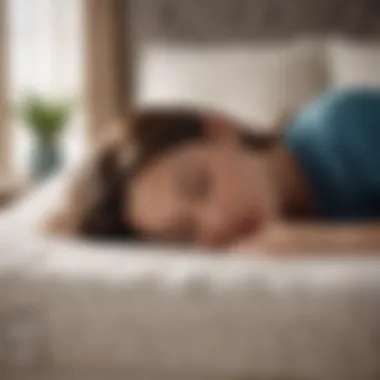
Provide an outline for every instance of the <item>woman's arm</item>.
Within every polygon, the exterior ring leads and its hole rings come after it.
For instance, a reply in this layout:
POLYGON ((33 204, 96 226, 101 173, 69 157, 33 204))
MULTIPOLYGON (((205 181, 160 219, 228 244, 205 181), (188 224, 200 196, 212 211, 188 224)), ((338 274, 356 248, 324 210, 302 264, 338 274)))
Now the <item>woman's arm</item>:
POLYGON ((246 239, 230 248, 232 253, 246 253, 283 256, 316 255, 330 256, 343 255, 351 256, 370 253, 371 255, 376 254, 380 255, 380 223, 372 224, 281 224, 269 227, 264 231, 246 239))

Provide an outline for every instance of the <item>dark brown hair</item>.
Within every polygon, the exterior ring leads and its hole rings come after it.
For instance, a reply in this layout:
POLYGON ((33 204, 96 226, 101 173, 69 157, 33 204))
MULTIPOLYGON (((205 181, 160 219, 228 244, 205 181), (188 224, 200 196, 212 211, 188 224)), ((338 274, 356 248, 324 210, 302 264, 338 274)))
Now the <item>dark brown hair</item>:
MULTIPOLYGON (((127 131, 128 138, 122 132, 122 137, 106 145, 96 153, 89 166, 86 167, 87 175, 81 174, 74 187, 75 191, 71 194, 72 203, 69 207, 72 216, 65 223, 68 229, 81 236, 94 239, 142 239, 139 233, 125 219, 126 210, 125 197, 128 191, 128 187, 134 176, 157 157, 173 149, 190 142, 206 138, 204 124, 204 112, 186 108, 158 108, 153 108, 138 110, 120 123, 122 130, 127 131), (134 159, 129 162, 124 162, 123 157, 127 155, 132 148, 136 151, 134 159), (91 192, 97 194, 89 196, 91 192)), ((264 150, 273 146, 277 140, 276 136, 255 133, 235 124, 239 130, 242 143, 255 150, 264 150)))

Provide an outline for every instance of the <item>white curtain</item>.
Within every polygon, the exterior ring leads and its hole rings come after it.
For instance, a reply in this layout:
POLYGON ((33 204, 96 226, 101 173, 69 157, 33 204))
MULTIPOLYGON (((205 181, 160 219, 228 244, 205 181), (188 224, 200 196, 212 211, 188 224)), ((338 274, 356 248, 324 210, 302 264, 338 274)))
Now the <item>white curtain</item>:
MULTIPOLYGON (((75 163, 81 156, 83 151, 83 115, 82 108, 83 70, 83 48, 82 31, 83 25, 82 0, 8 0, 9 4, 10 34, 10 86, 12 102, 16 103, 24 98, 27 94, 32 93, 49 97, 66 97, 75 99, 75 114, 65 136, 64 143, 64 152, 67 164, 75 163)), ((18 121, 14 121, 13 126, 14 163, 18 174, 23 175, 27 173, 29 152, 32 142, 26 128, 18 121)))

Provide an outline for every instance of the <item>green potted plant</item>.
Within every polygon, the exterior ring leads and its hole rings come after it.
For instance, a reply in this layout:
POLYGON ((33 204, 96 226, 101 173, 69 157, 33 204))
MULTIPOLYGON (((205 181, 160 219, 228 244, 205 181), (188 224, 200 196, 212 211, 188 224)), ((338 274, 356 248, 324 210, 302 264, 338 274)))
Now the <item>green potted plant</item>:
POLYGON ((62 163, 60 148, 60 138, 68 122, 71 115, 71 105, 68 101, 60 100, 52 100, 36 96, 32 96, 25 99, 22 103, 20 109, 20 115, 29 129, 34 138, 34 141, 30 163, 33 179, 38 180, 44 179, 59 168, 62 163))

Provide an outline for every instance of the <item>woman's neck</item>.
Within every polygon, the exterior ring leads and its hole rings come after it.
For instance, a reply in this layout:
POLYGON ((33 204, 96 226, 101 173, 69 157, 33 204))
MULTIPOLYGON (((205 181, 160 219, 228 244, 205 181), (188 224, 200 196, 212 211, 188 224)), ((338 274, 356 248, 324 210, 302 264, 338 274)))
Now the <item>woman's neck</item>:
POLYGON ((317 215, 317 209, 315 200, 311 189, 293 156, 284 147, 279 145, 268 153, 268 161, 275 183, 278 188, 282 215, 288 218, 303 218, 317 215))

